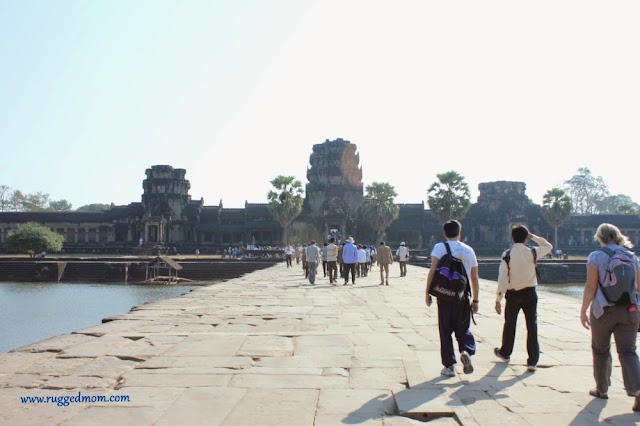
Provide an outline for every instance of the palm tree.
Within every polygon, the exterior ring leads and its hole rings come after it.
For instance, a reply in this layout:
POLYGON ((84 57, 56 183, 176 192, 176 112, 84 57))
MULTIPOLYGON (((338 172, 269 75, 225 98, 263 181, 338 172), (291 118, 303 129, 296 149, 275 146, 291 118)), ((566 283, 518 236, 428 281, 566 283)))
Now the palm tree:
POLYGON ((554 227, 554 247, 558 248, 558 227, 570 217, 573 207, 572 199, 566 192, 559 188, 553 188, 548 190, 543 197, 543 204, 541 210, 543 216, 550 225, 554 227))
POLYGON ((360 213, 363 219, 366 220, 377 233, 377 241, 383 240, 386 228, 399 216, 399 208, 394 200, 397 195, 394 187, 388 183, 374 182, 366 187, 366 194, 360 207, 360 213))
POLYGON ((438 180, 431 185, 428 190, 428 204, 432 212, 442 223, 452 219, 462 219, 471 206, 469 185, 465 182, 464 177, 455 171, 450 171, 436 175, 438 180))
POLYGON ((287 244, 287 232, 289 226, 301 212, 303 206, 302 183, 292 176, 287 176, 279 175, 269 183, 276 189, 268 192, 268 209, 272 216, 283 226, 284 230, 283 243, 287 244))

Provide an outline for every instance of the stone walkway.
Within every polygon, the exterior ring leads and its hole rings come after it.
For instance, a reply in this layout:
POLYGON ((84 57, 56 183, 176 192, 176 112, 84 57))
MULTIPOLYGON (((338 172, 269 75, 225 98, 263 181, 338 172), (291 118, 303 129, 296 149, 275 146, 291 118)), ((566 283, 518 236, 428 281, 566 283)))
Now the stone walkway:
POLYGON ((314 287, 304 280, 299 266, 288 270, 284 263, 233 280, 195 290, 178 298, 146 304, 101 325, 34 344, 0 356, 0 425, 82 425, 93 424, 176 425, 367 425, 404 426, 428 421, 440 425, 543 425, 640 424, 640 415, 631 411, 632 400, 623 389, 619 364, 616 358, 609 400, 597 400, 586 393, 593 386, 589 332, 579 325, 579 300, 548 293, 540 293, 539 324, 542 354, 538 372, 526 372, 525 328, 523 316, 519 325, 515 352, 509 365, 496 359, 492 350, 500 342, 502 318, 493 311, 495 282, 481 280, 480 312, 472 329, 478 341, 478 353, 473 358, 475 373, 464 375, 460 364, 455 378, 441 377, 436 307, 427 308, 424 301, 425 268, 408 266, 408 276, 401 279, 394 263, 389 286, 378 286, 378 268, 354 286, 332 286, 321 276, 314 287), (129 402, 74 402, 65 407, 53 403, 23 404, 19 398, 79 396, 129 397, 129 402))

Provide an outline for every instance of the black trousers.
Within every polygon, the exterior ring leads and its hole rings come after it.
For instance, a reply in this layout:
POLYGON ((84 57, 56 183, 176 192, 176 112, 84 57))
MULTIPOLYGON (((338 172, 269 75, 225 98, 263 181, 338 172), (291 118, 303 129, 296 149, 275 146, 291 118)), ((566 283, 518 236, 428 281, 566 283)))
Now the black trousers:
POLYGON ((357 263, 344 263, 343 266, 345 283, 349 282, 349 273, 351 273, 352 283, 355 283, 356 273, 356 267, 357 263))
POLYGON ((528 287, 518 291, 512 290, 508 290, 505 295, 506 301, 504 315, 505 321, 503 329, 501 354, 506 357, 510 357, 513 351, 516 332, 516 328, 519 311, 522 310, 524 313, 527 331, 527 348, 528 356, 527 365, 538 365, 540 351, 537 328, 537 303, 538 299, 535 287, 528 287))
POLYGON ((476 344, 475 339, 469 328, 470 322, 471 310, 468 299, 458 303, 437 300, 441 358, 442 365, 446 367, 452 366, 456 363, 456 359, 452 334, 454 335, 458 344, 459 353, 465 351, 470 355, 474 355, 476 351, 476 344))

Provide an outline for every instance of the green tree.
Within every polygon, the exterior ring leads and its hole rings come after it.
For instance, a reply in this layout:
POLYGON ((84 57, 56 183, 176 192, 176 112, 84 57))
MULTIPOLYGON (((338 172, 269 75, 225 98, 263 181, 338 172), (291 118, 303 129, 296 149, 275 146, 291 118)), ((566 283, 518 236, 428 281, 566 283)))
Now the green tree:
POLYGON ((12 188, 6 185, 0 185, 0 212, 7 211, 11 210, 10 209, 10 201, 12 193, 12 188))
POLYGON ((438 180, 431 185, 428 190, 428 205, 434 215, 443 223, 448 220, 455 219, 459 220, 463 218, 471 206, 469 186, 462 175, 455 171, 449 171, 436 175, 438 180))
POLYGON ((93 204, 84 205, 76 209, 76 212, 102 212, 106 210, 110 210, 110 205, 108 204, 93 203, 93 204))
POLYGON ((597 204, 597 211, 601 214, 634 214, 640 207, 637 203, 636 203, 627 195, 618 194, 605 197, 597 204))
POLYGON ((65 212, 72 211, 72 204, 67 201, 68 200, 63 199, 61 200, 50 200, 48 209, 51 210, 61 212, 65 212))
POLYGON ((42 211, 46 210, 49 202, 49 194, 41 192, 27 194, 24 198, 23 205, 23 211, 42 211))
POLYGON ((63 236, 46 227, 34 222, 29 222, 19 226, 8 235, 5 244, 6 252, 13 253, 25 253, 32 257, 38 252, 42 251, 53 252, 57 252, 61 251, 63 244, 63 236))
POLYGON ((597 206, 601 203, 603 199, 610 195, 608 187, 601 176, 593 176, 589 168, 579 168, 577 173, 570 179, 564 182, 567 192, 571 198, 573 205, 573 212, 579 214, 591 214, 598 213, 597 206))
POLYGON ((558 243, 558 227, 569 218, 573 209, 573 205, 571 197, 563 190, 559 188, 552 188, 545 193, 543 197, 543 202, 541 210, 543 216, 550 225, 554 227, 554 247, 559 248, 558 243))
POLYGON ((276 191, 270 190, 267 196, 269 202, 268 209, 272 216, 282 225, 284 230, 283 243, 287 242, 287 234, 289 226, 302 211, 303 203, 303 198, 302 183, 292 176, 287 176, 279 175, 270 182, 276 191))
POLYGON ((8 206, 8 211, 24 211, 25 195, 19 190, 14 190, 11 194, 9 198, 7 208, 8 206))
POLYGON ((399 208, 394 200, 397 195, 394 187, 388 183, 374 182, 366 187, 366 194, 360 208, 360 214, 363 219, 368 222, 377 233, 377 237, 376 241, 380 241, 384 238, 385 231, 388 227, 399 215, 399 208))

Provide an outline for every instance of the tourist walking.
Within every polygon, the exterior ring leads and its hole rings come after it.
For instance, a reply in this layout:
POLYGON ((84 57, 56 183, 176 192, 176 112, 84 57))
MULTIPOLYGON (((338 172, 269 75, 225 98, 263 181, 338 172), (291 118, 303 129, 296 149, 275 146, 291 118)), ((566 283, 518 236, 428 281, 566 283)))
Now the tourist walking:
POLYGON ((370 270, 373 270, 373 266, 374 266, 376 262, 376 258, 377 254, 376 249, 374 245, 372 245, 368 248, 370 248, 370 270))
POLYGON ((536 371, 540 353, 537 326, 537 307, 538 299, 536 289, 538 283, 536 261, 551 252, 553 246, 544 238, 531 234, 525 225, 514 225, 511 231, 513 246, 502 254, 502 259, 499 269, 497 294, 495 305, 495 311, 500 315, 502 311, 501 302, 504 295, 505 299, 504 322, 502 337, 502 344, 500 348, 494 348, 495 355, 504 361, 508 361, 513 351, 516 332, 516 327, 519 311, 523 311, 525 317, 527 332, 527 370, 531 372, 536 371), (538 247, 530 247, 525 244, 531 239, 538 247))
POLYGON ((320 249, 316 244, 315 240, 311 240, 306 248, 306 260, 308 276, 309 282, 313 285, 315 285, 315 280, 319 261, 321 260, 321 256, 320 249))
POLYGON ((330 280, 330 284, 337 285, 337 265, 338 251, 338 247, 335 243, 335 237, 331 237, 328 245, 327 246, 327 269, 329 276, 330 280))
POLYGON ((339 270, 339 275, 342 277, 344 277, 343 255, 342 257, 343 251, 344 243, 338 245, 338 251, 337 262, 339 270))
POLYGON ((296 265, 300 264, 300 261, 302 249, 300 245, 296 245, 294 252, 294 256, 296 260, 296 265))
POLYGON ((367 259, 366 255, 366 251, 365 251, 363 246, 359 244, 357 245, 358 251, 357 259, 358 257, 357 276, 360 277, 366 277, 367 273, 366 260, 367 259))
POLYGON ((289 243, 285 246, 284 251, 287 268, 292 267, 292 258, 294 250, 294 249, 289 243))
POLYGON ((406 270, 407 272, 406 266, 409 260, 409 249, 406 247, 405 242, 401 242, 396 252, 396 256, 397 256, 400 267, 400 276, 402 277, 406 276, 406 270))
POLYGON ((393 265, 393 256, 392 251, 390 247, 386 245, 384 241, 381 241, 376 253, 377 263, 380 269, 380 277, 381 281, 379 285, 389 285, 389 268, 392 263, 393 265))
POLYGON ((322 261, 323 275, 325 278, 327 275, 327 249, 328 243, 324 241, 322 249, 320 247, 322 261))
POLYGON ((303 244, 302 247, 301 253, 302 261, 302 265, 304 277, 307 278, 308 276, 307 259, 306 252, 307 244, 303 244))
POLYGON ((358 255, 357 248, 354 243, 354 239, 350 235, 343 246, 342 253, 343 267, 344 273, 345 287, 349 281, 349 275, 351 273, 352 285, 355 285, 356 277, 356 269, 358 261, 358 255))
POLYGON ((430 307, 433 299, 429 293, 430 284, 436 272, 439 260, 448 253, 448 247, 452 255, 462 261, 470 282, 472 300, 470 305, 468 297, 459 302, 451 302, 437 299, 441 360, 443 367, 441 374, 447 376, 455 376, 454 365, 457 363, 451 334, 455 334, 459 349, 464 373, 469 374, 473 372, 471 357, 475 354, 476 346, 474 337, 470 330, 471 313, 478 313, 479 291, 478 264, 474 250, 466 244, 460 241, 461 224, 456 220, 448 220, 443 226, 447 247, 443 242, 435 244, 431 253, 432 262, 428 273, 426 291, 426 304, 430 307))
POLYGON ((632 409, 640 412, 640 364, 636 350, 636 342, 640 319, 638 315, 637 295, 640 278, 637 257, 627 249, 634 247, 629 239, 615 225, 603 223, 596 229, 595 240, 600 244, 601 249, 591 252, 587 259, 587 275, 580 314, 582 326, 591 330, 591 341, 593 360, 593 371, 596 387, 588 392, 592 396, 607 400, 609 386, 611 382, 612 360, 610 350, 612 333, 613 334, 621 367, 624 386, 628 396, 636 396, 632 409))

